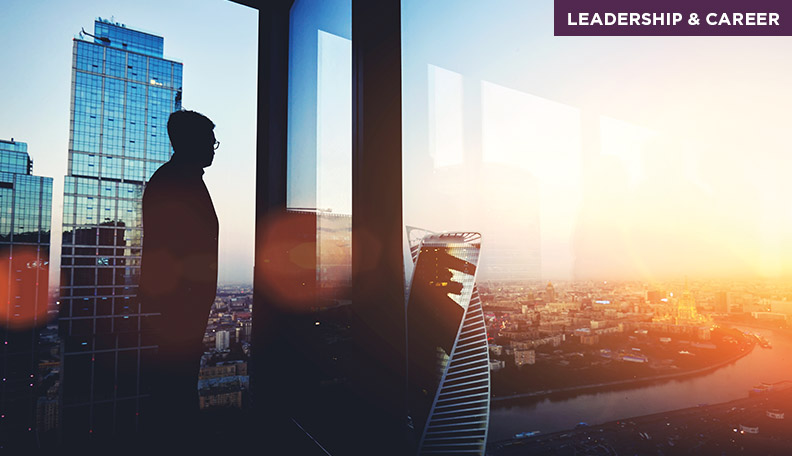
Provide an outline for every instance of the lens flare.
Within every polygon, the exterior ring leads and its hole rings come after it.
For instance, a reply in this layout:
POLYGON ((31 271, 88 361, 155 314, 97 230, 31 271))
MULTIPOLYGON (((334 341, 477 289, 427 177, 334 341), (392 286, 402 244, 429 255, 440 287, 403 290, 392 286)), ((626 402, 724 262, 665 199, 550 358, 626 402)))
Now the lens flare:
POLYGON ((304 212, 290 212, 279 216, 269 217, 265 222, 265 239, 256 268, 257 276, 267 285, 267 292, 274 295, 278 304, 286 307, 285 311, 294 312, 307 311, 313 306, 316 286, 316 262, 317 256, 316 233, 316 214, 304 212))
POLYGON ((48 292, 47 288, 49 263, 39 253, 35 247, 26 248, 15 246, 12 251, 6 251, 7 255, 3 255, 4 260, 0 262, 0 308, 0 322, 4 329, 19 331, 30 329, 46 324, 48 317, 47 312, 48 292))

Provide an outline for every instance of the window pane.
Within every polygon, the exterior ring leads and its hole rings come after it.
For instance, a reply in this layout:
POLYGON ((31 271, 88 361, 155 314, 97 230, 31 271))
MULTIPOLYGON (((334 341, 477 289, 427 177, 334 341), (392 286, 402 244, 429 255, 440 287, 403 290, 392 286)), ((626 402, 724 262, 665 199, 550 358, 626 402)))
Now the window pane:
MULTIPOLYGON (((481 259, 477 274, 491 346, 493 393, 498 396, 536 392, 608 380, 622 380, 704 364, 702 355, 685 365, 681 348, 667 355, 643 353, 663 345, 659 338, 695 344, 711 337, 713 348, 721 338, 712 323, 737 308, 765 312, 786 307, 763 296, 785 295, 786 282, 768 280, 787 277, 792 267, 791 219, 782 198, 790 192, 790 181, 782 174, 791 164, 787 149, 792 91, 785 82, 788 64, 778 65, 789 50, 788 40, 767 38, 760 54, 746 38, 703 39, 688 37, 553 37, 553 2, 427 2, 404 0, 402 4, 402 43, 404 219, 412 246, 420 239, 419 230, 481 232, 481 259), (639 347, 635 339, 648 333, 655 343, 639 347)), ((717 371, 704 384, 695 379, 632 389, 626 401, 623 393, 582 394, 561 403, 545 401, 529 407, 493 401, 489 435, 490 442, 528 431, 554 432, 574 428, 579 421, 595 423, 743 397, 745 388, 717 371)), ((765 380, 747 362, 735 368, 748 385, 765 380)))
POLYGON ((315 249, 309 261, 314 264, 300 273, 317 286, 317 291, 333 294, 340 288, 348 288, 351 278, 351 140, 352 136, 351 89, 351 4, 347 1, 320 2, 311 0, 300 0, 292 7, 290 38, 289 109, 287 202, 296 223, 302 226, 315 249))

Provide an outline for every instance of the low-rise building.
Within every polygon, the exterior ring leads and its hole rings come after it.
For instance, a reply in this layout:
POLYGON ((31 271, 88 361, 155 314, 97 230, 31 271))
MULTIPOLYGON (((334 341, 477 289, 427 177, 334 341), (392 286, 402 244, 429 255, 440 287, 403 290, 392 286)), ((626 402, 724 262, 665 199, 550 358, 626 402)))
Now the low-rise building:
POLYGON ((242 408, 242 394, 241 390, 234 390, 226 388, 214 388, 212 389, 199 392, 199 405, 200 409, 215 408, 242 408))
POLYGON ((491 371, 496 372, 500 370, 505 367, 505 362, 501 360, 493 360, 491 359, 489 363, 489 367, 491 371))
POLYGON ((785 322, 787 319, 787 315, 782 313, 757 311, 758 312, 751 312, 752 317, 758 320, 764 321, 785 322))
POLYGON ((648 358, 644 355, 639 353, 623 353, 625 354, 620 354, 619 358, 623 361, 627 362, 640 363, 644 363, 648 362, 648 358))
POLYGON ((200 368, 199 375, 199 379, 206 379, 239 376, 247 376, 247 363, 243 361, 232 361, 230 362, 223 362, 213 366, 205 366, 200 368))
POLYGON ((515 365, 519 367, 525 365, 531 365, 535 364, 536 360, 536 354, 535 350, 515 350, 514 355, 515 365))

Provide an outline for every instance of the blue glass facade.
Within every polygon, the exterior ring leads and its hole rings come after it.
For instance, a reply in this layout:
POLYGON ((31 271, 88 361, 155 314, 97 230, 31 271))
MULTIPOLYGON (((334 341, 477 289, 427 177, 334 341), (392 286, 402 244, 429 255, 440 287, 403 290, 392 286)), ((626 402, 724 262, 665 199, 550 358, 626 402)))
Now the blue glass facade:
POLYGON ((0 340, 0 437, 0 448, 10 448, 16 443, 33 441, 36 420, 35 409, 38 378, 38 358, 36 353, 38 329, 45 324, 47 315, 52 193, 52 178, 32 175, 32 162, 27 152, 27 143, 0 140, 0 340))
POLYGON ((95 24, 95 31, 96 41, 106 45, 127 51, 131 51, 159 58, 163 57, 164 38, 137 30, 127 29, 125 25, 111 22, 106 20, 98 19, 95 24))
POLYGON ((94 41, 74 39, 73 50, 71 129, 70 133, 68 171, 64 186, 63 234, 61 281, 61 304, 63 432, 67 439, 82 440, 89 436, 98 437, 137 431, 142 396, 139 366, 156 349, 141 331, 141 321, 150 315, 142 314, 136 299, 142 241, 141 200, 145 183, 159 166, 169 159, 172 153, 167 133, 167 121, 170 113, 181 108, 182 63, 163 59, 163 38, 99 19, 95 22, 94 41))

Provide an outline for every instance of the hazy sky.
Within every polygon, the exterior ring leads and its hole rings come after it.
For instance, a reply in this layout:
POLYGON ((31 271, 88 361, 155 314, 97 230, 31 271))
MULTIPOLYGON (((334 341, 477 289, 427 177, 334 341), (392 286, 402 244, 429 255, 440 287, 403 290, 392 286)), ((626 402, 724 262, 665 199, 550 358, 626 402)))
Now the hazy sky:
POLYGON ((792 86, 791 37, 553 37, 553 1, 402 1, 403 55, 404 219, 407 224, 435 230, 473 230, 482 232, 482 263, 513 263, 515 268, 535 264, 544 280, 587 278, 745 277, 792 275, 792 180, 787 177, 792 169, 792 86))
POLYGON ((221 144, 212 167, 206 170, 205 180, 213 199, 220 223, 220 282, 251 282, 253 265, 257 64, 257 44, 258 22, 255 10, 224 0, 162 0, 123 1, 89 0, 73 1, 3 0, 0 10, 0 55, 3 69, 0 73, 0 138, 27 142, 29 153, 34 161, 34 174, 54 177, 51 284, 58 278, 63 190, 63 178, 66 173, 68 152, 72 40, 83 28, 91 34, 97 16, 164 37, 164 57, 184 62, 183 107, 207 114, 216 124, 215 134, 221 144))

